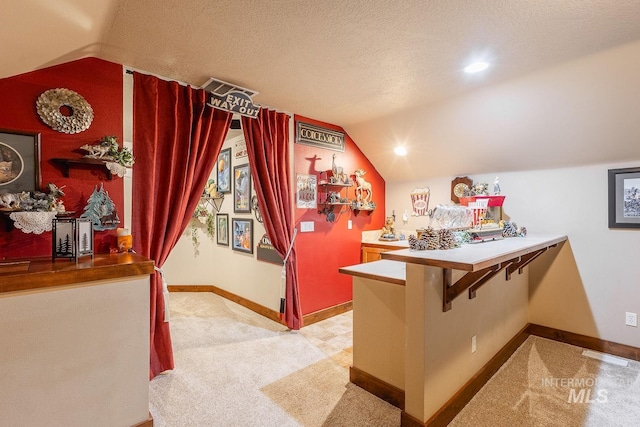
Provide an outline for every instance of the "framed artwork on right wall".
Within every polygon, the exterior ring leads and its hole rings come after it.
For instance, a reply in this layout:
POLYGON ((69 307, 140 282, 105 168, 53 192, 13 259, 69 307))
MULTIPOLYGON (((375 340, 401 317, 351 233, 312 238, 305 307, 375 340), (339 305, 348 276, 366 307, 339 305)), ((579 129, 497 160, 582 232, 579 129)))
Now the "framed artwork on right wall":
POLYGON ((635 168, 609 169, 608 174, 609 224, 609 228, 640 228, 640 167, 635 168))

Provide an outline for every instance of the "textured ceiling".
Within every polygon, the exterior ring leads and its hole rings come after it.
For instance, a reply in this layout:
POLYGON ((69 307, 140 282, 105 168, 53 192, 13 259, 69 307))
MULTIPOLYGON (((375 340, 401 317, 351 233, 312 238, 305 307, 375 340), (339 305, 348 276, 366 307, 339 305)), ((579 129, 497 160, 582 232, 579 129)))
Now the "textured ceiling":
MULTIPOLYGON (((199 86, 212 76, 258 91, 257 103, 348 127, 451 97, 640 38, 640 0, 394 0, 262 0, 4 0, 2 8, 0 78, 87 56, 94 56, 199 86), (494 64, 488 74, 471 78, 460 71, 474 57, 488 58, 494 64)), ((366 154, 377 146, 371 141, 356 141, 366 154)))

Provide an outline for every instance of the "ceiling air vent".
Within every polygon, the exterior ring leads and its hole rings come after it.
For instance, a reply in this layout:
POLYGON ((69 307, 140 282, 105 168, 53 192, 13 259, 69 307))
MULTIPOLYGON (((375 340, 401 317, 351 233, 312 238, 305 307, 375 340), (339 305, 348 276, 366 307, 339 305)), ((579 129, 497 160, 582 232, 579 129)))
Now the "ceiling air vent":
POLYGON ((220 96, 223 96, 232 91, 241 92, 251 97, 258 94, 259 92, 249 89, 245 88, 226 82, 214 78, 210 78, 201 88, 208 92, 210 92, 220 96))

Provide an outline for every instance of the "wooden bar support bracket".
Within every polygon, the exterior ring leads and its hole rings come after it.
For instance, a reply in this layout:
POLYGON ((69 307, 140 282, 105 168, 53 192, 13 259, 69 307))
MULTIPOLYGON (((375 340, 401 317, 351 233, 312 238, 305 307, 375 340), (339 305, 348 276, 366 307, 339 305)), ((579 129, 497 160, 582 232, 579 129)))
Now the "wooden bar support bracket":
POLYGON ((443 311, 445 312, 451 310, 451 302, 458 296, 469 288, 479 283, 484 283, 487 281, 501 270, 501 264, 497 264, 478 271, 467 273, 452 285, 452 270, 447 268, 443 269, 443 311))
POLYGON ((557 243, 522 256, 515 262, 510 265, 506 270, 506 279, 507 281, 511 279, 511 276, 517 269, 519 274, 521 274, 525 266, 526 266, 539 256, 550 248, 557 246, 557 243))
POLYGON ((495 270, 491 271, 490 273, 483 277, 475 283, 469 288, 469 299, 475 298, 477 290, 491 279, 501 271, 510 265, 516 260, 510 260, 497 265, 495 270))
POLYGON ((530 253, 515 258, 477 271, 473 271, 466 274, 454 283, 452 279, 452 268, 443 268, 443 312, 451 310, 453 300, 468 289, 470 299, 475 298, 477 290, 504 269, 506 272, 506 280, 510 280, 511 276, 516 270, 521 274, 523 268, 551 247, 556 247, 557 243, 530 253))

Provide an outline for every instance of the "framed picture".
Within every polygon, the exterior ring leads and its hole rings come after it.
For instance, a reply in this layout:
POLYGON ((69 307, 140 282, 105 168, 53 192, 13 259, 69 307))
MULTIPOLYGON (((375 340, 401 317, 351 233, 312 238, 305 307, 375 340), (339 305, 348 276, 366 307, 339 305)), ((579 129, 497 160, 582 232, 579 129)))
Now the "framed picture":
POLYGON ((317 175, 296 174, 296 207, 302 209, 317 208, 317 175))
POLYGON ((216 214, 216 222, 217 234, 216 232, 217 240, 217 244, 222 245, 229 246, 229 235, 228 218, 228 214, 216 214))
POLYGON ((40 134, 8 130, 0 130, 0 193, 18 193, 24 191, 40 191, 40 134))
POLYGON ((237 251, 249 253, 253 253, 253 219, 236 218, 232 218, 232 249, 237 251))
POLYGON ((249 165, 247 164, 234 167, 234 213, 251 213, 251 179, 249 165))
POLYGON ((231 193, 231 177, 230 173, 232 164, 231 163, 231 148, 228 148, 221 151, 218 157, 216 166, 217 172, 218 192, 223 193, 231 193))
POLYGON ((609 203, 609 228, 640 228, 640 167, 636 168, 612 169, 608 171, 609 203))
POLYGON ((236 159, 244 158, 248 156, 246 145, 246 142, 243 137, 242 139, 235 141, 234 146, 235 144, 235 150, 234 155, 236 159))

